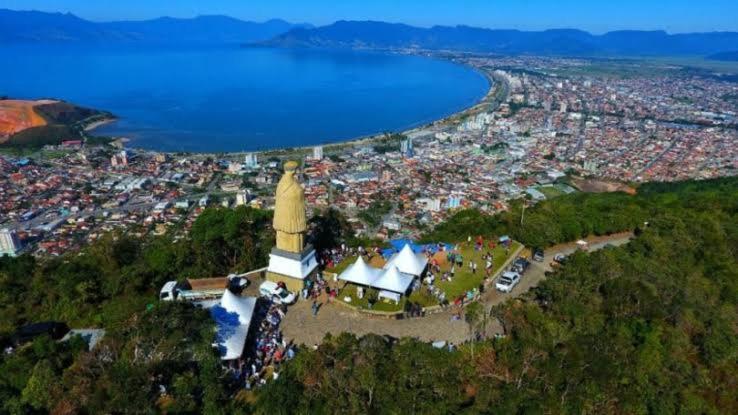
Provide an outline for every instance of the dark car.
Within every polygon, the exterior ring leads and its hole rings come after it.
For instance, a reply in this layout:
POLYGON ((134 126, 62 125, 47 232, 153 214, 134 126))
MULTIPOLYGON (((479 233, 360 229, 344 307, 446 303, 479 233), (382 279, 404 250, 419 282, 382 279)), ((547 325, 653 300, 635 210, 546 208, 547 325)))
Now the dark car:
POLYGON ((512 266, 512 270, 521 274, 526 271, 530 264, 530 263, 527 259, 523 258, 519 258, 514 261, 514 262, 512 266))
POLYGON ((68 326, 65 323, 49 321, 31 324, 20 327, 14 334, 11 342, 17 346, 34 340, 34 339, 43 335, 48 335, 54 340, 58 340, 65 336, 70 330, 68 326))

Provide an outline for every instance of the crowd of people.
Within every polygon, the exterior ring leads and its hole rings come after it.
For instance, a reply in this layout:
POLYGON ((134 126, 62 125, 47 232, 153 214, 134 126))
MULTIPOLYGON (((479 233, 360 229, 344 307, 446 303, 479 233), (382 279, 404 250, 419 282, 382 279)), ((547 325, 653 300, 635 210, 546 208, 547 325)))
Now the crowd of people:
MULTIPOLYGON (((255 328, 252 332, 250 343, 242 358, 229 368, 233 376, 247 389, 258 388, 269 380, 278 378, 281 364, 295 356, 298 347, 284 339, 279 326, 286 313, 286 306, 264 300, 258 306, 254 318, 255 328)), ((426 289, 443 307, 454 306, 460 311, 451 318, 461 319, 463 306, 483 292, 494 267, 494 258, 491 251, 496 246, 494 242, 486 243, 479 237, 474 243, 475 252, 487 251, 481 255, 487 277, 480 285, 450 300, 444 291, 436 285, 436 280, 452 282, 456 275, 457 271, 468 267, 472 274, 477 273, 478 263, 473 260, 464 261, 461 251, 461 246, 438 244, 437 249, 422 250, 428 259, 429 268, 424 279, 414 281, 413 290, 426 289), (442 268, 443 255, 439 257, 439 252, 445 252, 446 266, 442 268)), ((304 300, 312 300, 312 313, 316 316, 320 308, 319 299, 325 293, 328 303, 338 295, 336 283, 332 284, 324 278, 323 273, 318 273, 315 278, 308 280, 300 294, 304 300)), ((382 250, 378 248, 368 250, 361 247, 350 248, 343 245, 320 254, 321 264, 326 268, 331 268, 350 257, 361 255, 368 262, 376 255, 382 255, 382 250)), ((423 308, 419 304, 408 303, 406 309, 408 317, 420 317, 424 315, 423 308)), ((472 244, 471 237, 467 243, 472 244)))
POLYGON ((320 256, 320 262, 324 269, 331 269, 333 268, 342 262, 347 258, 361 256, 368 262, 378 255, 382 255, 382 249, 378 247, 375 247, 367 249, 361 246, 355 248, 346 246, 344 243, 341 246, 322 252, 320 256))
POLYGON ((297 350, 295 345, 285 340, 279 326, 285 315, 286 307, 272 302, 262 304, 259 304, 253 321, 258 324, 256 328, 252 333, 252 339, 242 358, 238 360, 238 366, 230 368, 232 375, 247 389, 257 388, 265 384, 268 379, 278 379, 281 364, 295 357, 297 350))

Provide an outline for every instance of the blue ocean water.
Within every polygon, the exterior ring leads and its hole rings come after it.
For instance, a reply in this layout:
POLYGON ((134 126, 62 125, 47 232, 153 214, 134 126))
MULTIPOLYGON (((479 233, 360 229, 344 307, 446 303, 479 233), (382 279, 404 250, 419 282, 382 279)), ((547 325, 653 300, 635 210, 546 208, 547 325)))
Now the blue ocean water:
POLYGON ((489 87, 486 78, 469 68, 444 61, 414 56, 401 56, 367 52, 226 47, 115 49, 25 45, 0 47, 6 63, 0 66, 0 94, 18 98, 59 98, 84 106, 110 111, 121 119, 117 122, 98 129, 96 134, 128 137, 131 146, 158 150, 203 152, 248 151, 329 143, 387 131, 398 131, 426 123, 461 110, 483 97, 489 87))

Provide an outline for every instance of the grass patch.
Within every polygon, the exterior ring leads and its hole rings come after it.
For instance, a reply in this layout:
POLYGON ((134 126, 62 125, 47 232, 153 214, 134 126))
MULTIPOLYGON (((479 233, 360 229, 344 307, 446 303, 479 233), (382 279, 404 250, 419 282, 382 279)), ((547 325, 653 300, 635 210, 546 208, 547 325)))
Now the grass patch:
MULTIPOLYGON (((450 301, 469 291, 479 287, 486 275, 484 269, 486 262, 481 258, 490 250, 475 251, 474 246, 463 243, 459 249, 464 261, 464 267, 456 267, 453 281, 440 281, 440 275, 434 284, 446 294, 446 298, 450 301), (476 273, 472 273, 468 265, 470 260, 477 263, 478 268, 476 273)), ((402 311, 406 301, 426 307, 438 305, 437 299, 428 292, 427 288, 424 286, 407 297, 403 296, 399 304, 389 303, 382 299, 375 304, 372 310, 377 311, 393 312, 402 311)), ((493 256, 493 268, 492 275, 498 272, 504 264, 522 244, 513 241, 508 252, 501 244, 497 246, 491 252, 493 256)), ((345 296, 353 298, 349 304, 360 309, 368 309, 367 295, 361 300, 356 295, 356 285, 348 284, 339 293, 338 298, 341 302, 345 296)), ((348 257, 331 269, 326 269, 327 272, 341 273, 350 265, 356 261, 356 257, 348 257)), ((452 265, 446 262, 445 254, 441 253, 437 255, 441 268, 441 274, 450 271, 452 265)), ((376 257, 370 261, 370 265, 378 268, 384 265, 380 259, 376 257)))
POLYGON ((345 303, 359 309, 383 312, 399 312, 404 310, 406 301, 406 297, 402 295, 400 302, 397 304, 389 300, 382 298, 377 301, 372 308, 369 308, 368 301, 368 296, 367 294, 369 290, 365 290, 365 294, 363 299, 359 299, 357 295, 357 286, 352 284, 347 284, 343 289, 339 291, 337 298, 338 301, 343 301, 344 297, 350 297, 352 302, 345 303))
POLYGON ((69 152, 68 151, 58 150, 54 150, 52 151, 45 151, 42 153, 44 158, 48 160, 53 160, 63 158, 69 154, 69 152))
POLYGON ((344 260, 330 268, 328 266, 324 271, 329 272, 339 274, 343 272, 347 268, 356 261, 357 257, 355 256, 349 256, 351 257, 346 257, 344 260))
POLYGON ((559 189, 553 186, 538 186, 536 189, 545 195, 547 199, 551 199, 564 195, 565 193, 559 189))
MULTIPOLYGON (((440 281, 438 276, 436 280, 435 285, 446 293, 446 298, 450 301, 479 286, 485 278, 485 273, 484 269, 486 262, 481 258, 489 250, 475 251, 473 245, 464 244, 461 248, 461 252, 464 262, 463 268, 456 267, 455 272, 455 276, 452 281, 440 281), (478 268, 476 273, 472 273, 469 267, 469 261, 473 261, 477 263, 478 268)), ((507 254, 505 248, 500 245, 496 246, 491 252, 493 256, 493 275, 500 269, 507 260, 522 244, 514 242, 510 245, 509 254, 507 254)), ((442 273, 450 270, 452 264, 444 263, 441 266, 442 273)))
POLYGON ((424 288, 421 288, 419 291, 412 292, 408 299, 411 303, 417 304, 423 307, 428 307, 432 306, 439 305, 438 300, 432 295, 424 288))

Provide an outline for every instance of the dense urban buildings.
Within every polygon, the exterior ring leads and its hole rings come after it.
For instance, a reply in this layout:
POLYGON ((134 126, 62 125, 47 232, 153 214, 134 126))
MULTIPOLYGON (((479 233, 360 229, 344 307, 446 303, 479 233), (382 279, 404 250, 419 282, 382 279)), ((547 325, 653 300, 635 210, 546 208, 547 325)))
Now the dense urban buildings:
POLYGON ((527 197, 532 203, 574 191, 629 190, 629 183, 710 178, 735 175, 738 164, 738 118, 736 111, 737 84, 713 75, 664 64, 621 61, 613 63, 574 58, 443 55, 483 71, 493 84, 485 101, 462 114, 411 131, 347 145, 319 146, 291 152, 237 155, 171 154, 64 143, 26 157, 0 156, 0 226, 16 231, 15 236, 35 254, 58 255, 97 238, 102 232, 121 228, 135 234, 183 232, 206 205, 274 207, 273 191, 279 177, 282 161, 294 155, 303 159, 300 173, 309 209, 336 207, 347 213, 358 236, 383 239, 398 235, 417 236, 459 209, 473 206, 492 213, 506 209, 510 200, 527 197))

